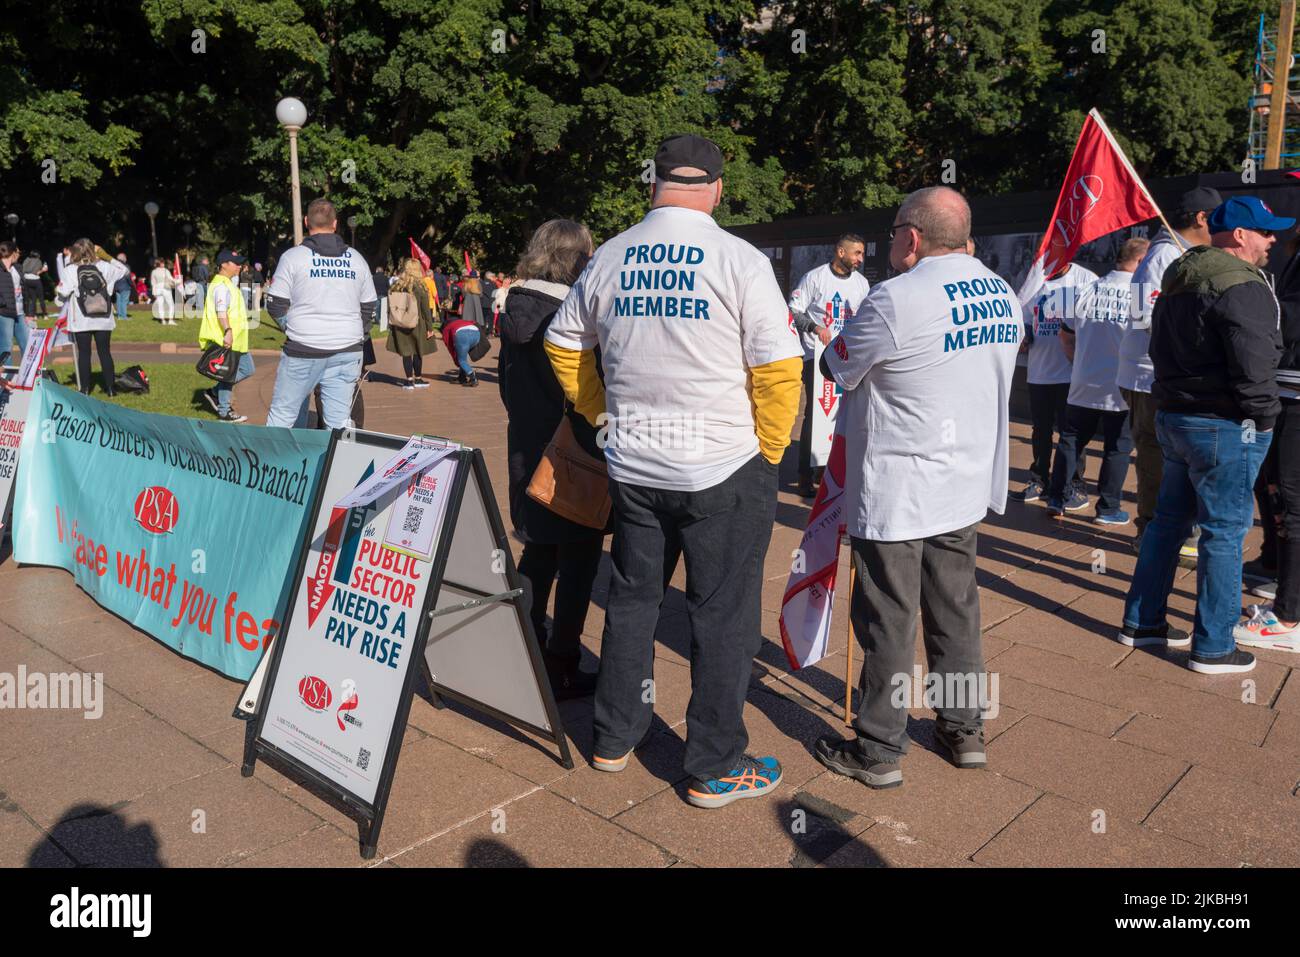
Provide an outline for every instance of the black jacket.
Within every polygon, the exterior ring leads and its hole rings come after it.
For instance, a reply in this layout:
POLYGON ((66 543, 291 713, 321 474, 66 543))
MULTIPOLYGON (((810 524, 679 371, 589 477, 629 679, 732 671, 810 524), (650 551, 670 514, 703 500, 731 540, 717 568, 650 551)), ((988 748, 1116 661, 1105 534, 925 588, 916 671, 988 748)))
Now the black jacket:
MULTIPOLYGON (((527 496, 526 488, 565 411, 565 397, 544 350, 544 336, 568 289, 562 285, 531 280, 511 286, 501 318, 498 375, 500 393, 508 415, 507 438, 510 514, 516 533, 524 543, 566 544, 598 536, 603 533, 562 518, 527 496)), ((577 438, 587 452, 599 458, 604 458, 595 441, 597 433, 582 416, 570 410, 568 416, 577 438)))
POLYGON ((8 268, 0 262, 0 316, 16 318, 20 315, 17 308, 17 291, 8 268))
POLYGON ((1150 352, 1155 374, 1152 393, 1160 410, 1213 416, 1238 421, 1251 419, 1259 432, 1271 429, 1280 409, 1275 376, 1282 351, 1279 304, 1261 271, 1213 246, 1198 246, 1187 252, 1167 269, 1152 317, 1150 352))

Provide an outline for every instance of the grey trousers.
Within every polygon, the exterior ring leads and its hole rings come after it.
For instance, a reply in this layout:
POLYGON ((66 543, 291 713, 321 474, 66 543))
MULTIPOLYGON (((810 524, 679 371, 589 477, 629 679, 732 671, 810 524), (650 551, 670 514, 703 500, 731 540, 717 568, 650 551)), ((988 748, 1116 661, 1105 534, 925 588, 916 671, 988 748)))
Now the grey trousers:
MULTIPOLYGON (((929 674, 958 676, 970 683, 983 671, 979 600, 976 579, 976 524, 966 528, 919 540, 883 542, 852 538, 852 559, 857 577, 850 612, 853 630, 864 653, 859 687, 861 698, 854 724, 861 753, 872 761, 895 762, 908 751, 907 721, 908 707, 923 708, 926 702, 913 700, 916 616, 920 608, 929 674)), ((975 707, 951 707, 952 701, 944 701, 936 710, 939 725, 949 730, 982 730, 979 703, 965 696, 975 707)))

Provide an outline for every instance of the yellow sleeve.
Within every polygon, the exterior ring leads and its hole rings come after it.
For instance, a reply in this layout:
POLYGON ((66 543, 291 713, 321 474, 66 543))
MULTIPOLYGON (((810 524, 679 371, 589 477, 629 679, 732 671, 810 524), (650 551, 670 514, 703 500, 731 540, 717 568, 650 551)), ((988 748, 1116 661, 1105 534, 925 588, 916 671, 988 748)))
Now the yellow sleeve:
POLYGON ((760 451, 769 462, 779 465, 783 452, 790 442, 792 427, 798 412, 799 399, 802 383, 802 358, 792 357, 764 365, 750 368, 748 376, 748 386, 760 451))
POLYGON ((598 417, 606 410, 604 385, 597 372, 595 350, 572 350, 556 345, 548 340, 544 340, 544 348, 564 394, 578 412, 595 428, 599 428, 598 417))

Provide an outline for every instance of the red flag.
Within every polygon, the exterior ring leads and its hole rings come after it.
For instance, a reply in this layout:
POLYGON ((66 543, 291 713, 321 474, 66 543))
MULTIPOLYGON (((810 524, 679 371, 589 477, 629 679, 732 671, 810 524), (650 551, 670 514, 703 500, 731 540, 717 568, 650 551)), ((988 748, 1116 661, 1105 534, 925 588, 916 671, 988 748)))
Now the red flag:
POLYGON ((420 261, 424 269, 427 270, 431 267, 431 260, 416 243, 413 238, 408 237, 410 245, 411 255, 420 261))
POLYGON ((811 664, 827 655, 829 641, 840 545, 845 529, 843 493, 846 475, 846 444, 841 417, 837 419, 830 456, 800 544, 800 562, 789 575, 779 618, 779 627, 783 646, 792 671, 811 664))
POLYGON ((468 272, 472 272, 473 268, 467 250, 463 250, 464 261, 465 263, 465 267, 468 272))
POLYGON ((1039 290, 1045 281, 1062 272, 1072 261, 1082 245, 1107 234, 1161 215, 1158 207, 1115 140, 1097 110, 1092 109, 1081 131, 1047 231, 1020 292, 1021 303, 1027 303, 1039 290))
POLYGON ((182 273, 179 260, 179 254, 175 252, 174 256, 173 277, 177 280, 178 284, 182 279, 182 273))

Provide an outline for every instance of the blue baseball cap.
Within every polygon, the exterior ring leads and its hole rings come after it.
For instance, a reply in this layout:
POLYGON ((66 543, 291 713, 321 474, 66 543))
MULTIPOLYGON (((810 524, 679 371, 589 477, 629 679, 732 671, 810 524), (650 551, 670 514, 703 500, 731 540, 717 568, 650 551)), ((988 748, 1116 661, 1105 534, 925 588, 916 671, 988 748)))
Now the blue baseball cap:
POLYGON ((1293 218, 1276 216, 1268 205, 1255 196, 1237 196, 1229 199, 1217 207, 1210 215, 1208 221, 1208 228, 1211 233, 1227 232, 1237 228, 1263 230, 1278 232, 1291 228, 1297 221, 1293 218))

